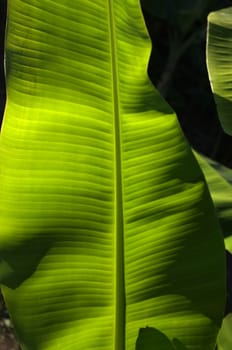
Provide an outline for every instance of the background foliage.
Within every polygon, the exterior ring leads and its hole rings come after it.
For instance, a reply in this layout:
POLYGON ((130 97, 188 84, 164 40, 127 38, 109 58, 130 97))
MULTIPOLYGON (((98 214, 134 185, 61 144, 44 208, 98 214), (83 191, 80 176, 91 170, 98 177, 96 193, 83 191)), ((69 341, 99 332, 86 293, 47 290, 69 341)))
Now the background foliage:
POLYGON ((212 11, 232 5, 231 0, 172 1, 166 0, 160 1, 146 0, 142 0, 146 22, 152 40, 153 48, 149 65, 149 74, 152 81, 176 112, 182 127, 190 143, 195 149, 227 166, 232 167, 232 138, 227 135, 223 132, 218 119, 217 112, 209 82, 206 64, 206 40, 207 18, 208 14, 212 11))

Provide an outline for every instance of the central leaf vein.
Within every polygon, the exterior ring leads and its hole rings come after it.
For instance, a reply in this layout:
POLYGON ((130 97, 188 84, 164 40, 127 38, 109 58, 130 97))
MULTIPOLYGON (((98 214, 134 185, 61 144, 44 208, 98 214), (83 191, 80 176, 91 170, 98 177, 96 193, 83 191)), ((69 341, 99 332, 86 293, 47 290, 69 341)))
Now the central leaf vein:
POLYGON ((116 27, 114 18, 115 14, 112 0, 108 0, 109 12, 109 25, 110 37, 111 53, 112 75, 112 88, 113 102, 114 124, 114 139, 115 161, 115 272, 115 313, 114 336, 114 350, 125 350, 125 293, 124 270, 124 233, 123 210, 123 198, 122 175, 121 143, 121 130, 120 109, 119 82, 117 58, 116 27))

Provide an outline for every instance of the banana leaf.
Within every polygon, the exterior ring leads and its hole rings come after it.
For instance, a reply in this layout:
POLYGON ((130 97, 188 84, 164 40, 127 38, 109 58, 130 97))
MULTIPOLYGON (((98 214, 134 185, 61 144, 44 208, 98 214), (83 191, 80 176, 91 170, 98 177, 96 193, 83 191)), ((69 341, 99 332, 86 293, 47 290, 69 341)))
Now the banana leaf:
POLYGON ((231 116, 232 94, 232 68, 231 64, 232 56, 232 7, 213 12, 208 17, 207 46, 207 63, 211 85, 217 107, 220 120, 223 128, 228 134, 232 135, 232 120, 231 116))
MULTIPOLYGON (((140 329, 148 327, 155 330, 181 349, 214 350, 217 333, 221 323, 225 302, 225 259, 223 238, 203 175, 184 137, 175 115, 153 87, 147 76, 147 65, 150 52, 150 41, 146 31, 138 0, 77 0, 10 0, 8 6, 6 57, 7 101, 0 140, 0 278, 5 299, 23 350, 134 350, 140 329)), ((154 345, 156 350, 163 349, 158 339, 154 345)))

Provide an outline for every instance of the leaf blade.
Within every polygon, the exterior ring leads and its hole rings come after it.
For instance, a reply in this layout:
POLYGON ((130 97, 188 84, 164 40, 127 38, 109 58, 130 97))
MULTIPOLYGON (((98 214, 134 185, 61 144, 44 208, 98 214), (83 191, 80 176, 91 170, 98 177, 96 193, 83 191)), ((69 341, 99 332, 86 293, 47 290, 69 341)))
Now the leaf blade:
POLYGON ((70 2, 35 1, 23 2, 16 0, 10 3, 8 45, 8 101, 1 138, 2 157, 1 162, 1 255, 5 261, 5 294, 18 333, 26 348, 39 350, 68 349, 99 349, 134 350, 138 329, 147 326, 155 327, 171 339, 175 337, 186 346, 195 346, 197 350, 211 349, 221 317, 224 299, 223 242, 202 175, 184 138, 175 116, 148 81, 146 69, 150 47, 138 1, 90 2, 82 1, 70 6, 70 2), (124 258, 125 285, 117 286, 123 279, 122 274, 116 275, 124 258), (218 294, 218 304, 208 296, 212 287, 218 294), (123 213, 123 242, 118 243, 118 227, 122 226, 123 213), (113 25, 115 32, 115 50, 111 46, 113 25), (121 300, 123 291, 126 295, 126 311, 121 300), (118 341, 115 336, 118 329, 122 338, 118 341), (205 259, 205 249, 210 249, 209 257, 205 259), (118 56, 116 61, 112 60, 112 54, 118 56), (17 289, 10 284, 17 281, 17 289), (112 82, 112 65, 115 71, 112 82), (109 3, 111 11, 111 21, 109 17, 109 3), (120 147, 121 159, 117 156, 120 147), (121 162, 119 171, 116 165, 121 162), (213 277, 208 271, 214 271, 213 277), (121 321, 125 312, 125 321, 121 321))

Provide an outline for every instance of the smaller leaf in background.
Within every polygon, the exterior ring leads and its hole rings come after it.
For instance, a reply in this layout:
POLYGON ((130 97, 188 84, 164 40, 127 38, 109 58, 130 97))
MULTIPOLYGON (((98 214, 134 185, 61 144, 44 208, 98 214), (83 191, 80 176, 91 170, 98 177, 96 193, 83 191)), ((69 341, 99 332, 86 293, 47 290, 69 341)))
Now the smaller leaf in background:
POLYGON ((227 299, 225 309, 225 316, 232 312, 232 256, 230 252, 232 251, 232 170, 221 165, 217 162, 211 160, 195 152, 195 154, 201 167, 207 181, 209 189, 215 205, 218 215, 221 226, 224 234, 226 248, 231 251, 226 251, 226 265, 227 291, 227 299))
POLYGON ((195 155, 203 172, 207 182, 217 213, 219 220, 224 236, 226 249, 232 253, 232 170, 223 166, 219 163, 211 160, 195 152, 195 155))
POLYGON ((231 350, 232 348, 232 334, 231 329, 232 331, 232 314, 229 314, 223 321, 222 327, 219 333, 218 338, 218 350, 231 350))
POLYGON ((232 119, 231 115, 232 101, 232 32, 232 7, 231 7, 211 13, 208 17, 207 46, 207 63, 211 85, 218 110, 220 120, 223 128, 228 134, 232 135, 232 119))

